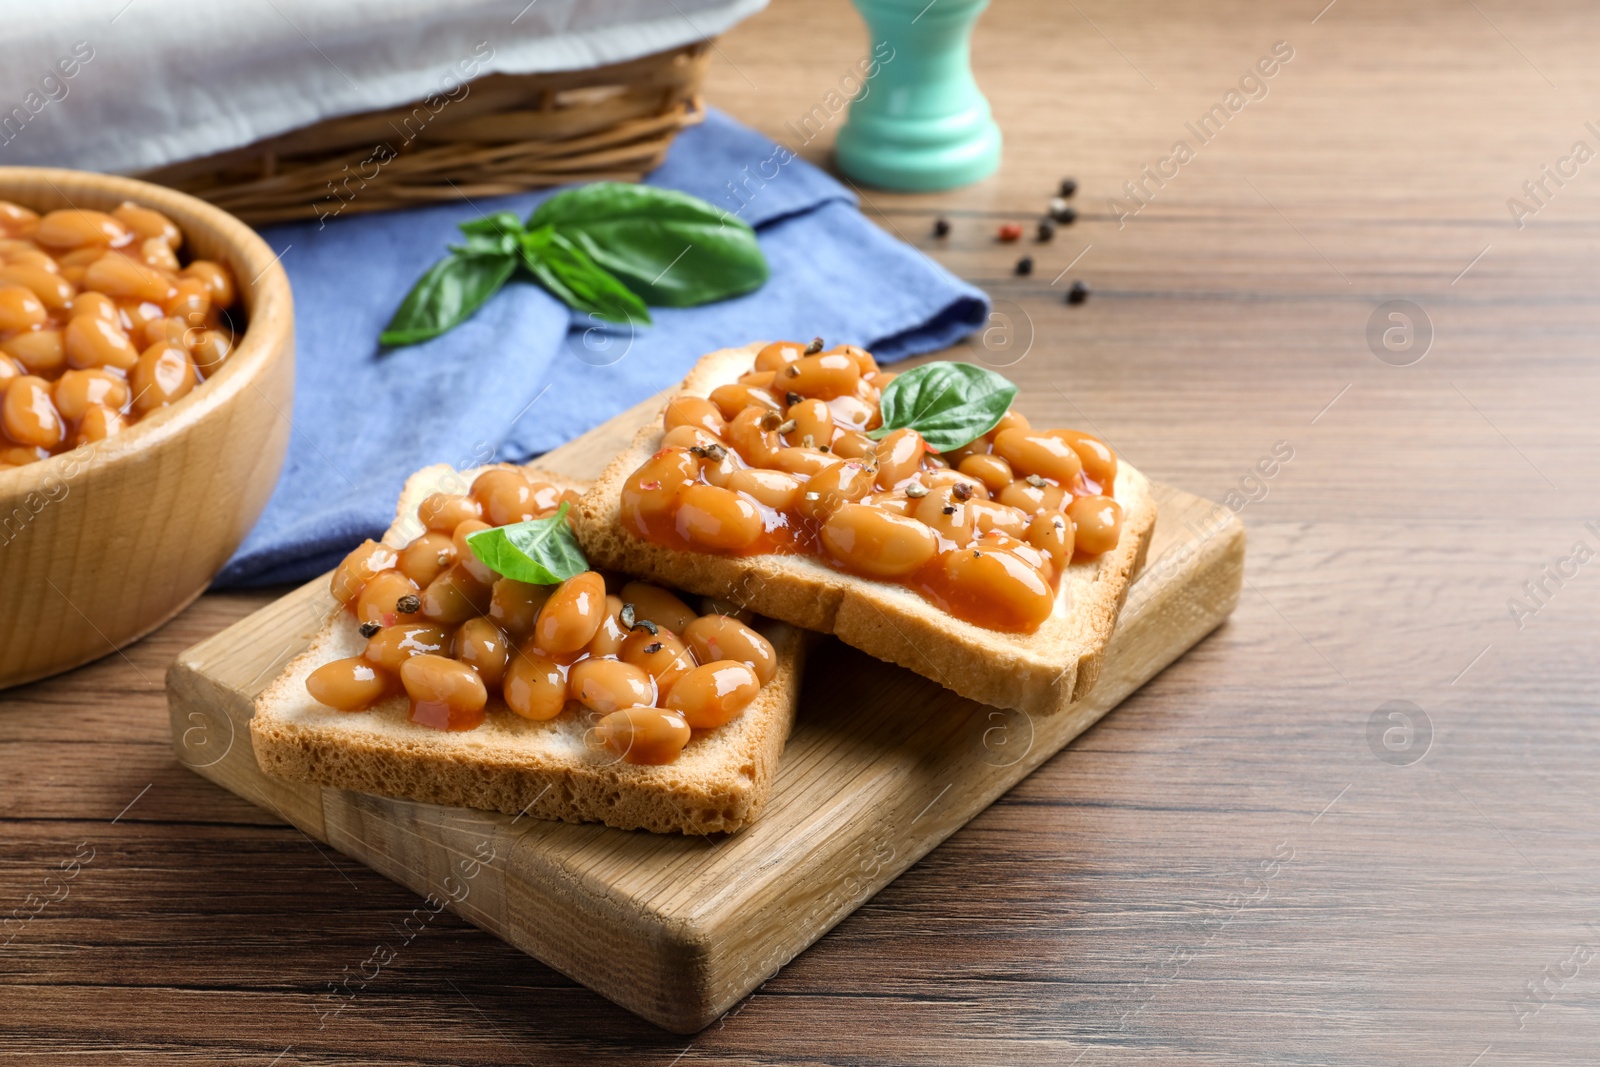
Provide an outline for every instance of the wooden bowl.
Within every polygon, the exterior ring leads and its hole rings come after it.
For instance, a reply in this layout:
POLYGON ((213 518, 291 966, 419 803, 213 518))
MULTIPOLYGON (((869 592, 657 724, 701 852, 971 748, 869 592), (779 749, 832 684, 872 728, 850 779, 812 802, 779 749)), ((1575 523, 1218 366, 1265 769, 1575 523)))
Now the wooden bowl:
POLYGON ((108 211, 127 199, 166 213, 184 233, 183 255, 220 261, 232 271, 248 318, 243 338, 221 370, 177 403, 148 415, 119 435, 25 466, 0 471, 0 688, 44 677, 106 655, 151 631, 178 613, 205 589, 259 517, 276 482, 290 434, 293 370, 293 314, 288 280, 274 253, 256 233, 226 212, 182 193, 140 181, 71 170, 0 167, 0 197, 41 212, 70 207, 108 211))

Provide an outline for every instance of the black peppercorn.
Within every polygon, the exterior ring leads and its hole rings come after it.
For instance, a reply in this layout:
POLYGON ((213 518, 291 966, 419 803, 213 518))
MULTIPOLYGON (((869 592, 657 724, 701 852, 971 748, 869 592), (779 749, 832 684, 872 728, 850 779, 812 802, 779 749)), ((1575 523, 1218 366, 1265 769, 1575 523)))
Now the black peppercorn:
POLYGON ((1065 198, 1069 198, 1075 195, 1078 186, 1074 178, 1069 177, 1062 179, 1059 185, 1059 195, 1065 198))
POLYGON ((1023 276, 1031 275, 1033 271, 1034 262, 1031 256, 1024 256, 1019 259, 1016 264, 1014 269, 1016 275, 1023 276))
POLYGON ((360 625, 359 632, 363 638, 370 638, 377 634, 382 628, 380 624, 376 622, 367 622, 360 625))
POLYGON ((1086 285, 1081 281, 1073 281, 1066 296, 1066 303, 1073 305, 1083 304, 1088 297, 1089 291, 1086 285))
POLYGON ((1055 234, 1055 227, 1052 221, 1048 220, 1044 220, 1038 223, 1037 234, 1037 240, 1042 243, 1051 241, 1055 234))
POLYGON ((1071 225, 1077 218, 1076 208, 1061 202, 1052 203, 1050 214, 1054 221, 1063 225, 1071 225))
POLYGON ((943 238, 949 235, 951 229, 951 225, 947 219, 940 217, 935 220, 933 228, 933 233, 935 237, 943 238))
POLYGON ((398 598, 396 605, 397 612, 404 614, 414 614, 421 609, 420 597, 415 594, 409 594, 398 598))

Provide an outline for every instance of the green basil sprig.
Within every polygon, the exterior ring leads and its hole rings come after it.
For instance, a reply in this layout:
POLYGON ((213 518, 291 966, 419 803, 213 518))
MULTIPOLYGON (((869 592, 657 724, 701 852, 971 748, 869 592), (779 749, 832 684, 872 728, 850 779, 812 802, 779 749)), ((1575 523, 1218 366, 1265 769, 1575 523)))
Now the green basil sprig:
POLYGON ((566 518, 571 504, 563 502, 555 514, 546 518, 486 529, 468 535, 467 544, 475 556, 486 566, 501 576, 532 584, 547 585, 556 584, 590 569, 588 563, 566 518))
POLYGON ((967 363, 933 362, 897 375, 884 390, 880 402, 882 425, 868 434, 876 440, 899 428, 915 429, 936 451, 945 452, 962 447, 993 429, 1009 408, 1018 387, 995 372, 967 363))
POLYGON ((678 190, 601 181, 559 193, 540 204, 524 224, 513 212, 503 211, 459 225, 466 240, 419 279, 379 338, 385 346, 409 345, 437 337, 468 318, 522 266, 553 295, 571 307, 609 322, 650 324, 647 306, 685 307, 721 300, 753 291, 766 281, 770 271, 750 225, 678 190))

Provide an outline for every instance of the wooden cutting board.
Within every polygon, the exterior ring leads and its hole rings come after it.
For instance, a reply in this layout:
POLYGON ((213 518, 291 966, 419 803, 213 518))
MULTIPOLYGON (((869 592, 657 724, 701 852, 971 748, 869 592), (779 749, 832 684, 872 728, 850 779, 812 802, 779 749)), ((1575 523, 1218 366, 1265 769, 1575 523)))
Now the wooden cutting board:
MULTIPOLYGON (((880 663, 826 638, 810 657, 796 729, 788 742, 767 809, 755 825, 734 836, 690 838, 558 823, 377 797, 268 778, 257 769, 247 732, 253 699, 310 640, 333 603, 322 577, 181 654, 167 676, 175 753, 190 768, 425 897, 415 914, 415 926, 446 907, 661 1027, 684 1034, 703 1028, 1222 622, 1238 601, 1245 537, 1236 516, 1210 501, 1157 484, 1160 513, 1145 568, 1131 589, 1097 686, 1086 700, 1049 719, 977 705, 903 669, 880 663)), ((540 465, 575 478, 592 479, 660 403, 653 399, 540 459, 540 465)), ((404 945, 399 931, 347 984, 353 998, 367 972, 404 945)), ((345 1003, 337 993, 329 996, 330 1013, 345 1003)))

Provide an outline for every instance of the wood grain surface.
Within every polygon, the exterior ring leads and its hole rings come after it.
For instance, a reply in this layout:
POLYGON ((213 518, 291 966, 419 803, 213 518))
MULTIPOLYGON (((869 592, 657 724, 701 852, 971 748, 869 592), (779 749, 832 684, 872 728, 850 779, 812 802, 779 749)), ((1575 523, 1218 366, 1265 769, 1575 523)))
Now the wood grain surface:
MULTIPOLYGON (((928 1064, 1412 1064, 1451 1067, 1592 1063, 1600 1046, 1596 802, 1599 573, 1587 562, 1559 585, 1542 576, 1599 522, 1600 173, 1590 161, 1517 228, 1506 202, 1600 125, 1599 10, 1581 3, 1171 0, 1001 0, 976 29, 977 71, 1008 139, 1001 174, 977 187, 932 197, 865 193, 872 216, 999 299, 1032 343, 1010 368, 1030 417, 1098 428, 1151 477, 1217 499, 1239 490, 1251 545, 1243 600, 1228 624, 879 894, 703 1035, 671 1037, 451 915, 437 915, 351 1007, 318 1030, 318 998, 406 920, 420 900, 190 773, 170 753, 161 675, 179 651, 282 593, 210 595, 146 641, 68 676, 0 696, 0 901, 17 908, 86 843, 95 857, 0 955, 0 1054, 26 1064, 928 1064), (1294 59, 1122 229, 1105 204, 1282 39, 1294 59), (1425 359, 1401 368, 1377 360, 1365 338, 1374 310, 1394 298, 1425 308, 1435 335, 1425 359), (1032 220, 1063 173, 1078 177, 1080 220, 1044 247, 995 245, 996 223, 1032 220), (1368 741, 1372 714, 1394 699, 1415 702, 1431 727, 1423 733, 1368 741), (1551 590, 1519 627, 1507 605, 1533 579, 1551 590), (1273 477, 1247 481, 1278 440, 1295 450, 1273 477), (1060 302, 1073 277, 1094 291, 1081 307, 1060 302), (941 211, 955 228, 942 244, 927 235, 941 211), (1038 261, 1031 277, 1010 274, 1022 253, 1038 261)), ((781 0, 718 42, 707 87, 711 102, 780 137, 868 51, 844 0, 781 0)), ((802 150, 822 159, 833 126, 802 150)))
MULTIPOLYGON (((822 642, 803 685, 795 722, 761 818, 737 834, 694 837, 623 831, 407 801, 289 781, 263 773, 248 741, 256 698, 307 645, 336 603, 318 578, 181 654, 166 675, 174 753, 197 773, 294 824, 299 830, 424 895, 432 912, 448 908, 630 1010, 673 1032, 692 1034, 706 1027, 879 890, 1223 622, 1239 601, 1245 552, 1243 525, 1218 504, 1157 484, 1158 521, 1147 542, 1148 563, 1131 586, 1097 685, 1082 700, 1046 713, 984 706, 832 641, 822 642)), ((615 437, 657 417, 662 397, 540 457, 539 468, 577 480, 590 480, 616 455, 615 437)), ((319 1019, 338 1018, 378 975, 358 975, 324 999, 319 1019)), ((405 937, 384 942, 367 968, 379 972, 405 946, 405 937)))

